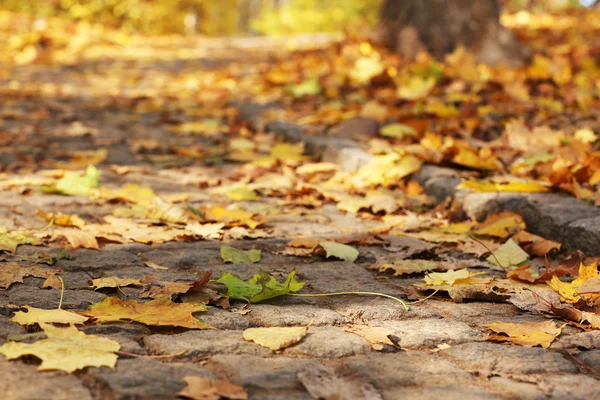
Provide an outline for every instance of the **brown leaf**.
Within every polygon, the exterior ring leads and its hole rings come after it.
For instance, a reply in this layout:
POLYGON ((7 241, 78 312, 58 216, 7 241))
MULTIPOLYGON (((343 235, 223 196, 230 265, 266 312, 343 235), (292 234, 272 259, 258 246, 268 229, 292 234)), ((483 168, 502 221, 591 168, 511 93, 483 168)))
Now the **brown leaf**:
POLYGON ((14 283, 22 283, 24 277, 32 276, 39 278, 48 278, 60 272, 61 271, 48 268, 44 268, 39 266, 20 266, 18 263, 10 262, 5 264, 0 264, 0 288, 7 288, 14 283))
POLYGON ((218 400, 222 398, 225 398, 233 400, 245 400, 249 397, 246 392, 242 387, 235 385, 223 380, 212 380, 196 376, 185 376, 184 380, 187 386, 176 395, 195 400, 218 400))

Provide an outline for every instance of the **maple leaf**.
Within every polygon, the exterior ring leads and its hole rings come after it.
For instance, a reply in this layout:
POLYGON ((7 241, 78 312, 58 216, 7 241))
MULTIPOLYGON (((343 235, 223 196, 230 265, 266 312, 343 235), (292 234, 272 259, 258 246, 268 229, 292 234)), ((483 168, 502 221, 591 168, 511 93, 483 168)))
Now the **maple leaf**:
POLYGON ((49 188, 50 191, 67 195, 89 195, 93 190, 99 186, 99 178, 101 173, 97 168, 90 164, 83 175, 77 172, 67 171, 62 178, 57 181, 53 186, 49 188))
POLYGON ((489 216, 473 231, 474 234, 484 236, 490 236, 504 239, 516 232, 526 228, 524 220, 520 215, 510 212, 502 212, 500 213, 496 213, 489 216))
POLYGON ((252 341, 262 346, 275 351, 291 346, 301 341, 308 331, 308 327, 269 327, 265 328, 249 328, 243 331, 243 338, 248 341, 252 341))
POLYGON ((195 376, 185 376, 184 380, 187 386, 181 391, 176 394, 179 396, 196 400, 218 400, 222 398, 226 398, 232 400, 245 400, 249 397, 246 392, 242 387, 235 385, 223 380, 213 380, 195 376))
POLYGON ((204 238, 212 238, 217 237, 222 232, 222 228, 226 225, 223 223, 211 223, 201 224, 196 221, 187 224, 185 229, 195 235, 204 238))
POLYGON ((229 272, 223 272, 218 280, 213 282, 223 284, 227 287, 227 295, 232 298, 253 303, 284 295, 291 292, 299 291, 305 284, 305 282, 298 282, 295 278, 296 271, 292 270, 288 275, 285 281, 282 283, 265 271, 261 271, 246 281, 241 280, 240 278, 229 272))
POLYGON ((37 308, 28 306, 23 306, 28 312, 19 311, 18 310, 10 320, 21 325, 27 325, 49 323, 72 324, 82 324, 89 319, 84 316, 69 311, 58 309, 49 309, 51 310, 37 308))
POLYGON ((129 300, 123 301, 118 298, 112 297, 108 297, 103 300, 90 306, 88 310, 79 314, 95 318, 99 323, 129 320, 152 326, 176 326, 194 329, 212 329, 211 326, 193 317, 192 313, 206 311, 207 307, 201 304, 179 303, 172 302, 170 298, 166 297, 153 300, 143 303, 139 303, 133 300, 129 300))
POLYGON ((244 264, 258 263, 261 258, 261 250, 257 249, 246 250, 246 251, 237 249, 231 246, 223 245, 220 248, 220 255, 224 262, 230 262, 234 264, 246 263, 244 264))
POLYGON ((42 241, 38 233, 31 231, 16 231, 10 232, 5 228, 0 228, 0 251, 6 251, 14 253, 19 245, 24 244, 37 245, 41 245, 42 241))
POLYGON ((191 282, 172 282, 158 281, 154 276, 147 276, 142 279, 143 289, 142 293, 140 294, 140 298, 150 298, 169 297, 175 294, 181 294, 186 293, 196 286, 199 287, 203 286, 209 279, 211 274, 209 271, 202 280, 191 282))
POLYGON ((350 262, 354 262, 358 257, 359 251, 352 247, 344 244, 330 241, 323 241, 318 244, 325 250, 326 254, 326 258, 333 257, 346 261, 350 262))
POLYGON ((410 154, 402 155, 395 153, 391 153, 385 155, 375 156, 370 163, 362 167, 351 177, 350 181, 356 188, 362 188, 380 185, 385 186, 396 184, 403 178, 419 170, 422 163, 418 158, 410 154))
POLYGON ((424 279, 426 285, 434 286, 443 285, 471 284, 478 283, 486 283, 490 281, 490 279, 478 278, 474 279, 475 276, 485 275, 485 272, 478 272, 476 273, 470 272, 466 269, 452 270, 441 273, 439 272, 427 273, 424 279))
POLYGON ((47 337, 47 338, 31 344, 25 343, 9 342, 0 347, 0 353, 4 354, 9 360, 15 359, 25 355, 32 355, 42 360, 38 370, 60 370, 70 373, 91 366, 100 367, 105 366, 113 370, 117 360, 116 352, 120 349, 119 343, 110 339, 86 334, 77 330, 74 326, 59 328, 48 324, 40 323, 40 325, 47 337))
POLYGON ((497 333, 505 333, 508 337, 500 336, 492 336, 487 340, 506 341, 516 344, 526 346, 540 346, 544 348, 548 348, 557 336, 561 333, 562 327, 557 327, 553 321, 545 321, 542 322, 508 323, 496 322, 488 325, 488 328, 497 333))
POLYGON ((547 284, 554 290, 560 294, 561 298, 570 303, 577 303, 581 298, 588 302, 592 302, 600 298, 600 294, 591 293, 589 294, 579 294, 579 287, 584 285, 587 281, 596 279, 600 277, 597 267, 599 263, 595 262, 586 266, 581 263, 579 269, 579 274, 576 279, 569 283, 560 281, 559 277, 553 276, 552 278, 547 284))
POLYGON ((22 283, 24 277, 33 276, 39 278, 48 278, 60 272, 61 271, 48 268, 44 268, 39 266, 22 266, 17 263, 10 262, 5 264, 0 264, 0 288, 7 288, 14 283, 22 283))

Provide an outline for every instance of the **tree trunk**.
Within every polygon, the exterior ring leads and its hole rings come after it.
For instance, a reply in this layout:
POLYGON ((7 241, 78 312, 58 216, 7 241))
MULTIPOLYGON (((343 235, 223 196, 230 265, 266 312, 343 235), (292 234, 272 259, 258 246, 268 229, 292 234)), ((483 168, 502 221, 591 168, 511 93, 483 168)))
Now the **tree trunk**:
POLYGON ((379 30, 380 39, 388 46, 408 58, 413 58, 420 50, 426 50, 436 57, 440 58, 461 46, 474 51, 482 62, 492 64, 522 65, 529 55, 528 49, 518 41, 512 32, 501 26, 499 20, 500 8, 497 0, 384 0, 381 11, 379 30))

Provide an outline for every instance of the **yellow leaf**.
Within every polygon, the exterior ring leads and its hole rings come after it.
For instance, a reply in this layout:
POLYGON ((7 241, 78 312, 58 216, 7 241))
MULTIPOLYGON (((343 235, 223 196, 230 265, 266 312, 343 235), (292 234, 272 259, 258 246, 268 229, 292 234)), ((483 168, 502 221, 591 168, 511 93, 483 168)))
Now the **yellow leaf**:
POLYGON ((544 322, 527 322, 518 324, 514 323, 506 323, 496 322, 488 325, 489 329, 497 333, 504 333, 509 337, 499 336, 494 336, 489 340, 508 341, 515 344, 526 346, 541 346, 544 348, 548 348, 557 336, 561 333, 562 327, 557 328, 553 321, 546 321, 544 322))
POLYGON ((472 232, 477 235, 490 236, 504 239, 515 233, 526 228, 524 220, 520 215, 510 212, 502 212, 493 214, 487 217, 485 221, 479 225, 479 227, 472 232))
POLYGON ((178 224, 185 224, 189 222, 195 221, 199 218, 188 210, 181 206, 167 202, 159 197, 155 197, 146 207, 146 218, 156 221, 178 224))
POLYGON ((360 336, 367 340, 374 350, 379 351, 383 349, 384 345, 395 346, 393 342, 390 340, 389 336, 394 334, 392 331, 386 328, 382 327, 375 327, 360 325, 356 325, 346 329, 347 333, 348 332, 354 333, 360 336))
POLYGON ((42 244, 41 239, 36 232, 28 231, 18 231, 8 232, 6 228, 0 228, 0 251, 6 251, 14 253, 19 245, 24 244, 38 245, 42 244))
POLYGON ((255 200, 258 197, 255 191, 243 186, 238 186, 228 190, 226 193, 227 197, 235 201, 255 200))
POLYGON ((423 98, 427 95, 436 84, 436 80, 433 76, 426 79, 418 76, 415 76, 410 79, 410 81, 404 85, 398 87, 397 92, 398 97, 402 99, 410 100, 414 100, 418 99, 423 98))
POLYGON ((529 255, 515 242, 511 238, 485 260, 492 264, 498 266, 502 268, 508 268, 513 266, 517 266, 523 263, 529 259, 529 255))
POLYGON ((439 267, 440 262, 428 260, 409 259, 411 260, 396 260, 390 263, 376 264, 369 266, 369 269, 375 269, 380 271, 378 272, 384 272, 393 271, 393 276, 400 276, 400 275, 417 273, 434 270, 439 267))
POLYGON ((576 139, 584 143, 593 143, 597 140, 597 136, 592 130, 585 128, 587 129, 580 129, 576 131, 574 135, 575 139, 576 139))
POLYGON ((578 288, 584 285, 587 281, 596 279, 600 276, 597 269, 598 263, 595 262, 587 266, 580 264, 578 277, 570 283, 560 281, 559 277, 553 276, 551 280, 547 282, 550 287, 560 294, 561 297, 566 301, 570 303, 575 303, 582 299, 591 302, 600 299, 600 294, 593 293, 587 294, 580 294, 578 288))
POLYGON ((85 221, 75 214, 68 215, 60 213, 46 213, 40 210, 35 213, 41 217, 57 226, 76 227, 80 228, 85 225, 85 221))
POLYGON ((222 228, 226 225, 223 223, 210 223, 202 224, 196 221, 187 224, 185 229, 190 232, 197 236, 204 238, 213 238, 219 235, 222 231, 222 228))
POLYGON ((457 164, 468 167, 478 169, 494 171, 500 169, 499 161, 489 150, 487 153, 483 151, 478 152, 472 149, 466 148, 460 148, 458 153, 453 157, 452 161, 457 164))
POLYGON ((102 288, 115 288, 127 286, 142 286, 141 280, 137 279, 130 278, 108 277, 103 278, 93 279, 91 282, 91 286, 96 290, 102 288))
POLYGON ((252 229, 253 229, 262 224, 262 221, 257 221, 253 219, 254 214, 240 210, 232 210, 226 209, 220 206, 212 206, 214 207, 207 208, 203 210, 206 219, 214 221, 223 222, 229 225, 245 225, 252 229))
POLYGON ((10 320, 21 325, 27 325, 47 323, 74 324, 82 324, 89 319, 88 318, 69 311, 58 309, 41 309, 28 306, 23 306, 28 312, 19 311, 18 310, 10 320))
POLYGON ((267 328, 248 328, 243 333, 243 338, 248 341, 252 341, 257 344, 275 351, 288 347, 301 341, 308 331, 308 327, 271 327, 267 328))
POLYGON ((114 368, 117 360, 116 352, 120 349, 119 343, 110 339, 86 334, 77 330, 74 326, 63 328, 58 328, 48 324, 41 323, 40 325, 47 336, 47 338, 31 344, 23 343, 9 342, 0 347, 0 353, 4 354, 9 360, 15 359, 25 355, 33 355, 43 361, 37 370, 60 370, 71 373, 89 366, 114 368))
POLYGON ((183 378, 186 383, 186 387, 176 395, 195 400, 218 400, 222 398, 233 400, 246 400, 248 397, 246 392, 242 387, 235 385, 223 380, 212 380, 197 376, 187 376, 183 378))
POLYGON ((56 239, 56 238, 61 236, 65 237, 71 246, 75 249, 82 247, 92 249, 99 249, 99 245, 96 239, 95 233, 74 228, 60 228, 58 229, 54 229, 52 236, 52 240, 56 239))
POLYGON ((452 270, 441 273, 434 272, 432 273, 427 273, 424 279, 426 285, 433 286, 446 285, 465 284, 484 283, 489 282, 489 279, 474 279, 475 276, 484 275, 485 272, 472 273, 466 269, 452 270))
POLYGON ((414 137, 418 135, 417 131, 412 127, 408 125, 399 123, 390 124, 385 126, 380 129, 380 135, 387 137, 397 138, 398 139, 402 139, 408 136, 414 137))
POLYGON ((475 192, 521 192, 525 193, 530 192, 546 192, 550 190, 549 188, 538 182, 534 181, 516 181, 505 183, 494 183, 487 181, 464 180, 456 187, 459 189, 468 189, 475 192))
POLYGON ((398 184, 401 179, 419 170, 422 162, 415 156, 408 154, 402 156, 396 153, 379 156, 375 156, 371 162, 358 170, 350 180, 352 184, 359 188, 379 185, 388 186, 398 184))
POLYGON ((211 329, 212 327, 205 323, 193 317, 192 313, 206 311, 207 307, 201 304, 181 303, 174 303, 167 297, 152 300, 145 303, 139 303, 133 300, 122 301, 118 298, 108 297, 98 303, 94 304, 85 312, 80 314, 95 318, 100 323, 126 320, 133 321, 152 326, 176 326, 194 329, 211 329))
POLYGON ((318 244, 326 251, 326 258, 333 257, 341 259, 350 262, 354 262, 358 257, 359 251, 352 247, 347 245, 335 242, 329 241, 323 241, 318 244))
POLYGON ((381 57, 377 53, 373 53, 373 54, 367 57, 362 57, 356 60, 356 61, 352 68, 349 72, 349 77, 354 81, 360 84, 368 83, 371 79, 376 76, 381 74, 384 70, 384 66, 381 61, 381 57))
POLYGON ((157 196, 152 189, 147 187, 130 183, 124 184, 124 186, 117 190, 103 187, 99 189, 98 196, 101 198, 112 200, 118 200, 145 206, 149 204, 157 196))

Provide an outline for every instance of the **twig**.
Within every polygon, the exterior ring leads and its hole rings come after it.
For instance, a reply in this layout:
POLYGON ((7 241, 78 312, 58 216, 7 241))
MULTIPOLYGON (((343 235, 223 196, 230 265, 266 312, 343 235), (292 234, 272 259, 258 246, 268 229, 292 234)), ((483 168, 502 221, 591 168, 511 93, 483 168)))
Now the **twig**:
POLYGON ((309 294, 292 294, 288 293, 289 296, 306 297, 320 297, 325 296, 348 295, 369 295, 389 298, 401 303, 405 310, 409 312, 409 307, 405 302, 398 298, 390 295, 380 293, 372 292, 337 292, 333 293, 309 294))
POLYGON ((600 371, 597 370, 591 367, 580 360, 571 354, 568 350, 566 346, 563 341, 562 342, 559 338, 555 338, 555 339, 563 348, 563 349, 571 359, 584 368, 593 373, 597 375, 600 374, 600 371))
POLYGON ((64 281, 63 281, 62 277, 58 277, 61 283, 61 290, 60 299, 58 307, 59 311, 60 310, 62 306, 64 293, 65 289, 64 281))

